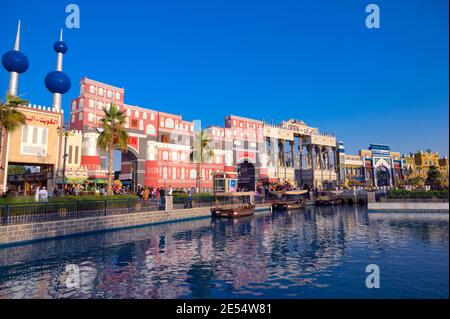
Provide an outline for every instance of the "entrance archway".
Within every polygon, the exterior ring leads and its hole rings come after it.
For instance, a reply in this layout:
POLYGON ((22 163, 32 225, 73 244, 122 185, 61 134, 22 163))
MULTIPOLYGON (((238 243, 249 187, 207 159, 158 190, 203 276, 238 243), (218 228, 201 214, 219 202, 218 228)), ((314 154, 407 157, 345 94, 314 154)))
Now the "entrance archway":
POLYGON ((138 184, 138 161, 137 154, 129 148, 127 152, 123 152, 119 150, 116 150, 114 156, 115 159, 114 168, 117 173, 116 174, 115 179, 119 179, 124 187, 132 193, 136 192, 138 184))
POLYGON ((251 163, 247 161, 244 161, 238 165, 238 186, 239 190, 244 191, 255 191, 256 187, 256 173, 255 166, 251 163))
POLYGON ((376 173, 377 179, 377 186, 390 186, 390 176, 389 169, 384 166, 379 166, 377 169, 376 173))

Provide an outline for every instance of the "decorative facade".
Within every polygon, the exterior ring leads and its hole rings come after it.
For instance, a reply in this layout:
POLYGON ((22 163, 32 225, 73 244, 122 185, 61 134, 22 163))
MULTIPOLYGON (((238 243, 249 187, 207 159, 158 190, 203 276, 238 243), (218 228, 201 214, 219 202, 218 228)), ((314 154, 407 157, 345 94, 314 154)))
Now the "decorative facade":
MULTIPOLYGON (((82 131, 83 137, 81 156, 81 166, 87 170, 90 178, 105 177, 105 155, 98 151, 96 142, 99 134, 100 120, 103 116, 103 110, 114 104, 127 115, 125 128, 130 136, 128 152, 123 153, 120 179, 133 180, 135 184, 157 187, 192 188, 197 186, 197 164, 191 161, 192 146, 196 131, 194 122, 184 120, 182 116, 126 104, 124 102, 125 89, 116 87, 86 78, 80 80, 80 95, 71 101, 70 125, 73 129, 82 131)), ((270 125, 259 120, 230 115, 225 117, 224 127, 214 126, 206 128, 214 155, 203 164, 200 171, 203 189, 210 190, 212 186, 214 173, 223 172, 236 173, 239 178, 239 189, 254 190, 259 183, 288 181, 297 186, 320 187, 318 188, 336 186, 337 178, 336 140, 334 136, 320 133, 317 128, 312 128, 300 121, 290 120, 278 126, 270 125)))
POLYGON ((342 141, 339 148, 340 172, 340 180, 343 185, 349 184, 364 186, 371 185, 375 187, 380 187, 385 186, 392 187, 399 181, 403 180, 405 175, 404 168, 404 161, 399 152, 393 152, 388 145, 380 144, 371 144, 368 150, 360 150, 358 155, 346 155, 342 141))

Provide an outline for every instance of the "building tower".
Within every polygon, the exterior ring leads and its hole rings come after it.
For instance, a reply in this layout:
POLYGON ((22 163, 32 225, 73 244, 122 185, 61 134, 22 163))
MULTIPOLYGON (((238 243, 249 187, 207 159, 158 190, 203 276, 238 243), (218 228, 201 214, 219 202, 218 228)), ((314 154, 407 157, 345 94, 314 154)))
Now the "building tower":
POLYGON ((56 70, 49 72, 45 78, 45 83, 46 87, 53 95, 53 100, 52 107, 57 111, 61 111, 62 107, 62 94, 66 93, 70 90, 71 84, 70 78, 63 72, 63 55, 68 51, 68 47, 64 41, 63 43, 63 32, 61 29, 60 36, 60 40, 54 43, 54 49, 57 54, 57 59, 56 70))
POLYGON ((344 144, 343 142, 339 142, 338 150, 338 154, 339 176, 339 181, 341 182, 341 186, 345 181, 346 176, 345 163, 345 151, 344 144))
POLYGON ((19 19, 17 33, 15 42, 14 49, 7 52, 3 55, 2 60, 2 64, 5 69, 10 73, 10 78, 8 90, 7 95, 13 96, 17 96, 18 92, 18 81, 19 75, 28 70, 29 64, 28 58, 20 50, 20 33, 21 23, 19 19))

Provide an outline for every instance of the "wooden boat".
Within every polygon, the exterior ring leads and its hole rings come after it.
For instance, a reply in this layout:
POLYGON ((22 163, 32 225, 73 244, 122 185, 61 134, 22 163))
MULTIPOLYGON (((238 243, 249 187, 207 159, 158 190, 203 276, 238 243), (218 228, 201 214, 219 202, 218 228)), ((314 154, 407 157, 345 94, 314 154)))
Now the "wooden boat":
POLYGON ((342 203, 342 199, 337 192, 329 191, 321 191, 323 192, 319 192, 318 196, 314 199, 315 204, 318 205, 338 205, 342 203))
POLYGON ((270 193, 276 196, 276 199, 272 201, 272 206, 273 210, 287 210, 300 209, 305 207, 305 201, 302 195, 306 194, 309 191, 305 190, 293 190, 289 191, 275 191, 270 193))
POLYGON ((253 215, 255 210, 255 206, 252 199, 254 195, 253 192, 235 192, 231 193, 220 193, 216 194, 216 206, 211 209, 212 217, 223 218, 236 218, 253 215))

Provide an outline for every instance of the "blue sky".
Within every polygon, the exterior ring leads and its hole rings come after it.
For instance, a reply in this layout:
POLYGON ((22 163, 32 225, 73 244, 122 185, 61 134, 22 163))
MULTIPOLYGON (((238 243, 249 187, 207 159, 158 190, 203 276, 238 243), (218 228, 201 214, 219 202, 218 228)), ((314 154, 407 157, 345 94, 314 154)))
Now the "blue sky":
MULTIPOLYGON (((205 125, 223 125, 225 115, 232 114, 277 122, 291 118, 300 119, 324 132, 334 132, 346 145, 347 152, 355 152, 372 142, 390 144, 393 149, 404 152, 430 148, 448 156, 449 149, 448 38, 448 0, 330 1, 221 1, 211 0, 147 1, 82 1, 71 1, 79 5, 81 12, 81 29, 65 30, 65 40, 69 46, 63 67, 72 80, 72 89, 63 98, 66 113, 71 99, 77 96, 79 79, 84 76, 125 88, 126 103, 182 115, 188 120, 201 119, 205 125), (365 28, 365 6, 371 3, 377 3, 381 10, 381 29, 365 28)), ((56 56, 51 48, 66 20, 65 6, 71 2, 47 0, 33 1, 0 1, 0 55, 12 48, 18 19, 22 20, 22 50, 30 60, 30 69, 20 78, 19 91, 34 104, 51 105, 51 94, 46 91, 43 80, 47 72, 55 68, 56 56)), ((0 89, 5 92, 8 84, 8 73, 3 69, 0 73, 0 89)))

